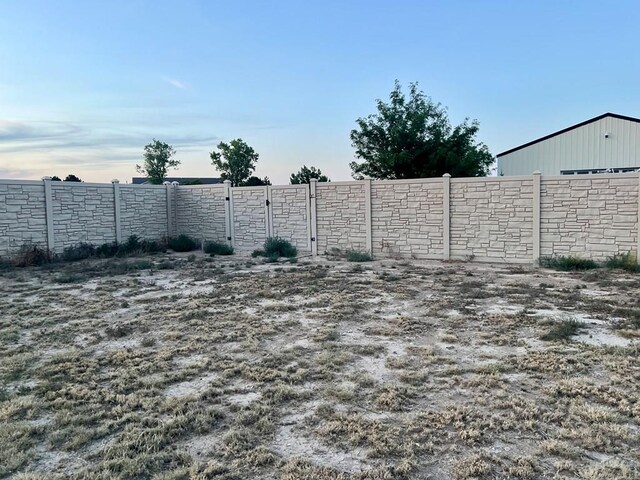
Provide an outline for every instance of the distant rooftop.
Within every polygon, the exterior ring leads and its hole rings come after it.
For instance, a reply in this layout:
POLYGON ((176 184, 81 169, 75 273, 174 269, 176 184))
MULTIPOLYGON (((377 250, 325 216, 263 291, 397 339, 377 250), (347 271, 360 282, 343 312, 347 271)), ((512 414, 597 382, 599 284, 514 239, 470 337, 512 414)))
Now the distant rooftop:
MULTIPOLYGON (((223 183, 222 182, 221 178, 217 177, 166 177, 163 181, 173 182, 177 182, 182 185, 189 184, 204 184, 206 185, 223 183)), ((150 183, 147 177, 132 177, 132 184, 146 184, 150 183)))

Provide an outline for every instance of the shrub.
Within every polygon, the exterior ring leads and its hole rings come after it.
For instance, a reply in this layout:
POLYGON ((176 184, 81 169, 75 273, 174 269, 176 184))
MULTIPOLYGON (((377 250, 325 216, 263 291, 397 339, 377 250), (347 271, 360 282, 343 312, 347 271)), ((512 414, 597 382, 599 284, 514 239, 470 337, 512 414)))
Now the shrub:
POLYGON ((569 271, 588 270, 598 268, 599 266, 595 261, 572 256, 559 256, 555 257, 542 257, 539 261, 540 265, 547 268, 564 271, 569 271))
POLYGON ((96 255, 96 247, 91 244, 82 242, 75 245, 64 248, 62 255, 62 260, 69 262, 83 260, 92 257, 96 255))
POLYGON ((115 257, 118 253, 119 249, 119 245, 115 242, 105 243, 95 248, 95 255, 99 257, 106 258, 115 257))
POLYGON ((265 251, 260 249, 257 249, 252 252, 251 256, 254 258, 261 256, 265 256, 265 251))
POLYGON ((640 272, 640 264, 639 266, 636 260, 636 257, 629 252, 629 253, 614 255, 608 258, 605 262, 605 267, 613 269, 623 269, 630 272, 640 272))
POLYGON ((40 247, 36 245, 28 244, 24 244, 15 255, 13 259, 13 264, 18 267, 38 266, 50 263, 54 260, 54 256, 48 249, 40 247))
POLYGON ((372 256, 369 252, 365 251, 351 250, 346 251, 346 257, 348 261, 353 262, 368 262, 373 260, 372 256))
POLYGON ((204 252, 211 255, 233 255, 234 251, 233 247, 225 243, 217 242, 213 241, 209 241, 204 244, 204 252))
POLYGON ((186 252, 195 250, 199 248, 198 242, 192 238, 187 235, 182 234, 180 235, 169 239, 168 243, 168 247, 176 252, 186 252))
POLYGON ((546 341, 561 340, 568 340, 572 336, 578 333, 579 329, 583 327, 582 323, 574 319, 570 319, 566 320, 563 320, 559 323, 553 326, 549 332, 548 332, 539 338, 546 341))
POLYGON ((164 243, 159 241, 153 240, 143 240, 140 244, 139 251, 146 254, 163 253, 166 251, 166 247, 164 243))
POLYGON ((274 257, 278 258, 281 257, 291 258, 297 256, 297 249, 288 241, 279 237, 270 237, 265 240, 262 256, 263 255, 269 258, 270 257, 274 257))

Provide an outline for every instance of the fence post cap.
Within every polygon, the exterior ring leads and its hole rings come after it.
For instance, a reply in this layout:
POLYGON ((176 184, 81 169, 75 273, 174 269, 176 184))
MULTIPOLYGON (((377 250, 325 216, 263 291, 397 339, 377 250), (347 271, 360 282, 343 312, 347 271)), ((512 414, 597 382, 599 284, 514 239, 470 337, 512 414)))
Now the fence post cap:
POLYGON ((537 170, 533 172, 533 175, 541 175, 541 172, 538 170, 537 170))
POLYGON ((51 181, 52 179, 52 177, 50 176, 43 176, 41 179, 41 180, 46 181, 51 181))
POLYGON ((111 182, 113 184, 118 184, 120 183, 118 179, 112 179, 111 182))
POLYGON ((232 182, 231 181, 227 179, 228 180, 224 180, 223 183, 227 185, 231 185, 232 182))
POLYGON ((310 182, 318 182, 318 179, 316 178, 312 178, 311 177, 310 182))
POLYGON ((179 182, 178 181, 174 181, 170 183, 172 184, 171 185, 175 186, 179 185, 179 182))
POLYGON ((452 176, 448 173, 446 173, 442 175, 444 178, 449 178, 452 176))

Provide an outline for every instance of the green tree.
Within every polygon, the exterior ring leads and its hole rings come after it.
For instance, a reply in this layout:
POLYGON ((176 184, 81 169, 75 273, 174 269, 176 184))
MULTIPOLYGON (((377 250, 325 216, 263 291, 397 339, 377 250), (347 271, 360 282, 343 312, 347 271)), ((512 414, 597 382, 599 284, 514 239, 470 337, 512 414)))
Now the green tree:
POLYGON ((173 157, 176 153, 171 145, 160 141, 154 138, 151 143, 147 144, 144 148, 144 152, 143 156, 144 160, 144 165, 136 165, 137 172, 147 177, 150 183, 155 184, 161 184, 167 175, 169 168, 176 168, 181 162, 173 157))
POLYGON ((323 175, 321 171, 312 166, 307 168, 304 164, 303 167, 297 172, 290 175, 290 184, 306 184, 310 183, 310 179, 315 178, 320 182, 328 182, 331 180, 325 175, 323 175))
POLYGON ((214 151, 210 153, 211 162, 214 167, 220 172, 222 180, 230 180, 233 186, 242 186, 249 178, 255 169, 256 163, 259 157, 258 153, 241 139, 236 139, 227 143, 221 142, 216 146, 220 151, 214 151))
POLYGON ((400 83, 396 80, 395 87, 386 103, 381 100, 376 100, 378 113, 357 120, 358 129, 353 129, 350 136, 356 152, 356 158, 364 160, 360 163, 351 161, 352 176, 358 180, 366 176, 376 179, 394 179, 436 177, 448 173, 456 177, 487 176, 494 159, 486 146, 475 139, 479 129, 478 121, 466 119, 462 124, 452 127, 447 116, 446 109, 418 90, 417 82, 409 85, 409 99, 403 94, 400 83))
POLYGON ((51 181, 61 181, 61 179, 57 176, 53 175, 55 176, 51 177, 51 181))
POLYGON ((250 176, 246 181, 242 183, 242 186, 265 186, 270 185, 272 184, 268 177, 266 175, 264 178, 260 178, 256 176, 250 176))
POLYGON ((82 182, 82 180, 80 178, 73 174, 69 174, 64 180, 66 182, 82 182))

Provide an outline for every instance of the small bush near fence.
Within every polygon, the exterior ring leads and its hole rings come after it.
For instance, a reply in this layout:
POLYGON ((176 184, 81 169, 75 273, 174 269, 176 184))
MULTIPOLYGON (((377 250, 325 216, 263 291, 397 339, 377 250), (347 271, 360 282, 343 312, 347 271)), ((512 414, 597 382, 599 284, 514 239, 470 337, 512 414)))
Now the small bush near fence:
POLYGON ((211 241, 204 243, 204 252, 212 256, 217 255, 233 255, 234 251, 233 247, 225 243, 211 241))
POLYGON ((79 243, 79 244, 72 246, 64 248, 61 258, 64 261, 70 262, 73 261, 77 261, 96 256, 96 248, 94 245, 87 243, 79 243))
POLYGON ((126 242, 122 243, 113 242, 96 246, 86 243, 81 243, 65 248, 60 258, 64 261, 76 261, 94 257, 104 258, 121 257, 135 255, 161 253, 167 251, 163 242, 152 240, 144 240, 135 235, 131 235, 126 242))
POLYGON ((176 252, 187 252, 195 250, 199 248, 199 245, 197 241, 187 235, 182 234, 180 235, 169 239, 168 244, 169 248, 176 252))
POLYGON ((50 263, 54 260, 54 255, 47 249, 35 245, 25 244, 20 249, 13 257, 12 262, 15 266, 19 267, 38 266, 50 263))
POLYGON ((636 260, 636 256, 629 252, 630 253, 615 255, 608 258, 605 262, 604 266, 608 268, 615 269, 622 269, 631 272, 640 272, 640 267, 636 260))
POLYGON ((588 270, 598 268, 599 266, 595 261, 572 256, 559 256, 555 257, 542 257, 539 261, 540 265, 547 268, 564 271, 569 271, 588 270))
POLYGON ((281 257, 292 258, 297 256, 297 249, 288 241, 279 237, 269 237, 265 242, 262 250, 255 250, 252 254, 253 257, 262 256, 266 257, 270 261, 274 261, 281 257))
POLYGON ((365 251, 352 250, 348 250, 345 255, 348 261, 353 262, 368 262, 373 260, 372 256, 369 252, 365 251))

